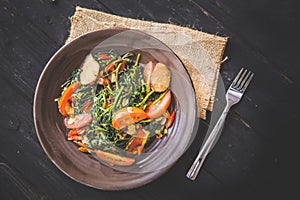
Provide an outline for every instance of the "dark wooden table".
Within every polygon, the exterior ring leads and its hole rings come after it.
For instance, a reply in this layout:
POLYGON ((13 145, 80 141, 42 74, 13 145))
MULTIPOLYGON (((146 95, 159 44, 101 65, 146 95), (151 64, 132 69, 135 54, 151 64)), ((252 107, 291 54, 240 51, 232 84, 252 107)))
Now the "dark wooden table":
POLYGON ((297 192, 298 187, 296 183, 299 173, 296 164, 299 159, 297 144, 299 136, 298 125, 299 121, 298 112, 300 78, 299 55, 300 35, 299 24, 300 14, 297 0, 254 0, 250 1, 232 0, 201 0, 187 1, 173 0, 141 1, 127 0, 120 1, 102 0, 81 1, 77 0, 48 0, 32 1, 0 0, 0 83, 1 87, 0 100, 0 132, 1 136, 0 157, 0 199, 131 199, 244 199, 252 198, 261 199, 288 199, 297 192), (227 89, 232 78, 243 65, 255 72, 255 77, 242 101, 231 110, 225 124, 221 138, 207 159, 203 168, 196 181, 191 181, 184 177, 193 161, 203 137, 197 136, 190 148, 168 172, 153 182, 139 188, 126 191, 112 192, 97 190, 77 183, 58 170, 45 154, 37 138, 33 122, 33 98, 38 78, 48 60, 64 43, 69 33, 70 23, 69 18, 74 12, 77 5, 127 17, 181 25, 230 38, 225 53, 229 58, 222 66, 221 75, 227 89))

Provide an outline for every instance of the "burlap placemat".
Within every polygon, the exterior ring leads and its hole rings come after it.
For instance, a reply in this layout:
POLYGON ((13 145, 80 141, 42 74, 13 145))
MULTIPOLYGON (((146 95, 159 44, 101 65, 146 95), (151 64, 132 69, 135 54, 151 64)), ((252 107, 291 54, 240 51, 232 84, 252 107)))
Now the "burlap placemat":
POLYGON ((79 7, 76 7, 76 11, 71 18, 71 26, 69 38, 67 39, 66 43, 79 36, 88 32, 110 28, 127 28, 139 30, 155 37, 163 42, 173 50, 182 61, 188 71, 193 83, 196 93, 199 115, 202 119, 206 119, 206 110, 212 111, 220 66, 222 61, 222 57, 225 49, 228 38, 209 34, 188 28, 175 25, 133 19, 117 16, 93 10, 79 7))

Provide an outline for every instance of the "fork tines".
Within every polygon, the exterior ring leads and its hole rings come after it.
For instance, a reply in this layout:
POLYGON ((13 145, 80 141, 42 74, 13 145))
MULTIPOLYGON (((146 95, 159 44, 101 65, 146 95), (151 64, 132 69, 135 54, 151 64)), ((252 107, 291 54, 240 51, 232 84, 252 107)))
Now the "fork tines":
POLYGON ((244 91, 246 89, 253 77, 253 75, 255 74, 250 71, 246 69, 242 68, 234 80, 231 85, 232 88, 234 88, 238 90, 244 91))

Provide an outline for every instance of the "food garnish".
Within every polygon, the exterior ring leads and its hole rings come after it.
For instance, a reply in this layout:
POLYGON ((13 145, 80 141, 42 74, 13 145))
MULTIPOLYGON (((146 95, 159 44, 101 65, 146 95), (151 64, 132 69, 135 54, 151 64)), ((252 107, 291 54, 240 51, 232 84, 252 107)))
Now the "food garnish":
POLYGON ((78 150, 85 153, 91 153, 96 154, 98 158, 112 166, 116 165, 121 166, 129 166, 135 163, 137 156, 143 153, 150 144, 155 140, 162 138, 168 134, 168 130, 172 125, 175 118, 175 111, 171 109, 172 93, 170 88, 171 74, 169 69, 164 63, 149 61, 145 64, 140 63, 141 54, 130 52, 121 55, 115 50, 108 51, 99 51, 90 53, 85 59, 80 68, 74 71, 68 79, 62 86, 62 92, 60 96, 57 100, 58 104, 58 110, 64 118, 64 124, 68 130, 67 139, 78 145, 78 150))

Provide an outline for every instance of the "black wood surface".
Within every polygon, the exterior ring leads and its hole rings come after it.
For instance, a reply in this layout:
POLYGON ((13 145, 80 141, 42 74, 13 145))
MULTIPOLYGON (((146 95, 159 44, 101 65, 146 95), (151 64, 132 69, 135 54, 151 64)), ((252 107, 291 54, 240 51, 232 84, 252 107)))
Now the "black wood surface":
POLYGON ((299 24, 300 14, 297 0, 254 0, 250 1, 232 0, 196 0, 192 1, 168 0, 139 1, 129 0, 118 1, 104 0, 81 1, 77 0, 48 0, 32 1, 0 0, 0 83, 1 87, 0 100, 0 133, 1 137, 0 156, 0 199, 152 199, 251 199, 288 199, 297 194, 299 171, 296 164, 299 159, 297 144, 299 136, 298 125, 300 79, 299 56, 300 35, 299 24), (35 88, 40 74, 48 60, 64 43, 69 33, 70 23, 69 18, 74 12, 77 5, 131 18, 176 24, 222 36, 228 36, 229 40, 225 53, 230 59, 222 65, 221 74, 226 88, 241 67, 245 66, 256 74, 242 101, 231 110, 219 141, 207 159, 204 166, 196 181, 190 181, 185 176, 203 139, 203 135, 199 134, 191 146, 171 170, 155 181, 142 187, 128 191, 110 192, 93 189, 75 182, 58 170, 45 154, 38 141, 33 123, 32 105, 35 88))

